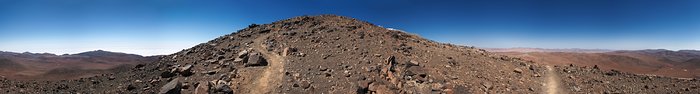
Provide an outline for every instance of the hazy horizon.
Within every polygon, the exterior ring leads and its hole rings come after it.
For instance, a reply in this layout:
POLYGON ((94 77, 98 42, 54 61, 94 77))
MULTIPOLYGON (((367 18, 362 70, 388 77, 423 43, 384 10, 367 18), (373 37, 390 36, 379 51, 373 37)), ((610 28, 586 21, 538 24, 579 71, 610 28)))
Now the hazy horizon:
POLYGON ((0 51, 65 54, 70 54, 96 50, 102 50, 147 55, 167 55, 203 43, 215 38, 244 28, 251 24, 265 24, 297 16, 308 15, 333 14, 355 18, 388 28, 394 28, 419 35, 428 39, 441 42, 485 48, 511 48, 518 47, 554 49, 565 48, 628 50, 657 49, 682 50, 700 50, 700 12, 700 1, 684 0, 655 1, 649 0, 568 0, 564 1, 538 0, 527 1, 517 0, 496 1, 488 0, 448 1, 441 2, 413 0, 399 2, 393 1, 356 0, 350 1, 290 1, 282 0, 273 2, 259 1, 238 1, 216 0, 210 1, 164 0, 121 0, 117 1, 87 0, 2 0, 0 6, 0 51))

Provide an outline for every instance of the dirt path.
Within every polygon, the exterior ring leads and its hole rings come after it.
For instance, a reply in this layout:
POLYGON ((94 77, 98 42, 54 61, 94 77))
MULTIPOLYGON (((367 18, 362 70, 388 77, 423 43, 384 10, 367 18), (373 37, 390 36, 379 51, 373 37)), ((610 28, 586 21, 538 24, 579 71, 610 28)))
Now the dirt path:
POLYGON ((560 87, 560 79, 556 72, 555 71, 551 66, 546 66, 547 69, 546 74, 545 83, 546 83, 543 88, 544 88, 544 93, 547 94, 565 94, 560 87))
POLYGON ((281 56, 273 52, 271 52, 267 51, 265 47, 263 46, 266 38, 272 34, 273 33, 270 33, 259 37, 254 40, 253 49, 262 53, 262 54, 268 62, 268 66, 266 67, 262 73, 261 77, 257 79, 258 80, 254 82, 255 87, 251 89, 250 94, 268 94, 273 92, 276 86, 280 85, 282 80, 284 68, 284 64, 285 60, 284 57, 281 56))

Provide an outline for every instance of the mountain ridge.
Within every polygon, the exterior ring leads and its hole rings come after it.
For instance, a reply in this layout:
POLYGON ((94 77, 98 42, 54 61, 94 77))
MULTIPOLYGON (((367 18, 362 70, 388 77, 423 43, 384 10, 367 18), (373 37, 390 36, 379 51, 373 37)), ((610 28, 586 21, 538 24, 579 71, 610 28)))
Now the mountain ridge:
POLYGON ((600 53, 616 51, 618 50, 604 49, 592 49, 574 48, 561 48, 557 49, 547 48, 535 48, 521 47, 518 47, 514 48, 483 48, 486 50, 490 52, 568 52, 587 53, 600 53))

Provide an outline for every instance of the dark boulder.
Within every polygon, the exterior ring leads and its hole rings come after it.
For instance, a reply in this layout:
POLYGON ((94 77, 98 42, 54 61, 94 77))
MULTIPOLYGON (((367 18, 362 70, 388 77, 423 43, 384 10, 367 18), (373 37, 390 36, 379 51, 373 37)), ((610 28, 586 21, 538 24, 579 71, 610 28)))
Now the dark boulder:
POLYGON ((261 53, 250 53, 248 57, 248 62, 244 65, 247 66, 266 66, 267 64, 267 62, 265 58, 261 55, 259 54, 261 53))
POLYGON ((213 87, 210 93, 211 94, 233 94, 233 90, 231 90, 229 86, 225 84, 217 84, 217 85, 213 87))

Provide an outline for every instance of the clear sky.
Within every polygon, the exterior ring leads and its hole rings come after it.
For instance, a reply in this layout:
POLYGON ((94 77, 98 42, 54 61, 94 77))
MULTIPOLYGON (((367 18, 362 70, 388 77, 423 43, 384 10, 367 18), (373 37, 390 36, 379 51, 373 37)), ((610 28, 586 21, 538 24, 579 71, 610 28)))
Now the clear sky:
POLYGON ((700 49, 700 0, 475 0, 448 0, 444 1, 428 0, 394 0, 390 1, 368 0, 281 0, 277 1, 257 0, 0 0, 0 50, 18 52, 46 52, 59 54, 80 52, 101 49, 111 51, 133 53, 145 55, 168 54, 182 50, 243 28, 252 23, 262 24, 302 15, 334 14, 356 18, 387 27, 400 29, 411 33, 415 33, 432 40, 479 47, 500 48, 517 47, 627 49, 631 50, 642 49, 700 49))

